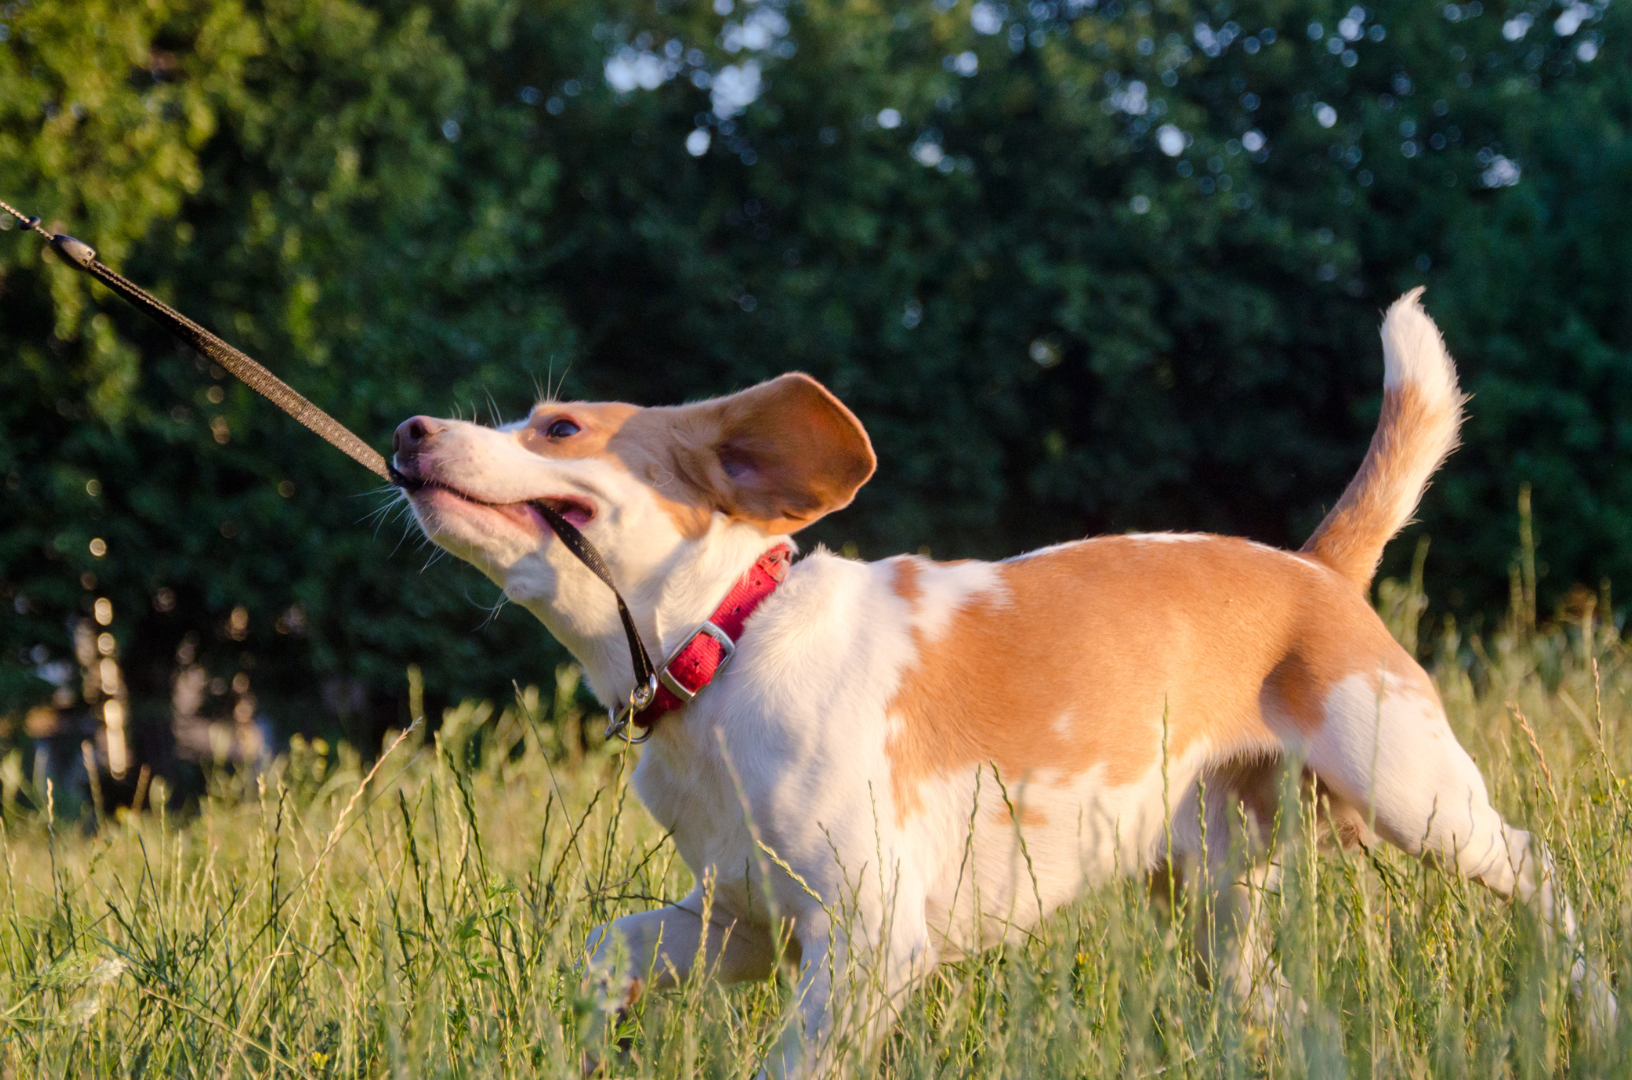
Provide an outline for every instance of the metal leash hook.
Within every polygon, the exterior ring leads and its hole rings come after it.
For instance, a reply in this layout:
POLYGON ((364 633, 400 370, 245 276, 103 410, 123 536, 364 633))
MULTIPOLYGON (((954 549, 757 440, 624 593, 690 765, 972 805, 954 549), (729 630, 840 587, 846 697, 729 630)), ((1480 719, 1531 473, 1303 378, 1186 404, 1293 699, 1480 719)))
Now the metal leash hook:
POLYGON ((96 261, 96 251, 89 245, 69 235, 52 233, 41 225, 41 218, 36 215, 31 216, 23 214, 0 200, 0 208, 15 217, 24 228, 38 233, 67 258, 82 269, 90 271, 96 261))
POLYGON ((603 735, 604 739, 620 738, 627 746, 641 745, 651 738, 655 725, 645 727, 639 736, 628 735, 632 718, 651 704, 656 696, 658 685, 658 675, 652 674, 646 683, 638 686, 631 692, 628 704, 620 709, 608 709, 609 723, 603 735))

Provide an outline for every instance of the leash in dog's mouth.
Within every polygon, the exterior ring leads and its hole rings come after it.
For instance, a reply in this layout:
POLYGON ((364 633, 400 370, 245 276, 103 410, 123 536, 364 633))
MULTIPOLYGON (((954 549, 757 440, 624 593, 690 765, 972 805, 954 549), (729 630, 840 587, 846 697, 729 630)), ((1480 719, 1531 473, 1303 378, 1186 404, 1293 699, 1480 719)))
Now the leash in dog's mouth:
MULTIPOLYGON (((165 328, 377 476, 410 494, 427 485, 425 481, 407 475, 343 425, 254 360, 102 263, 93 248, 74 237, 44 229, 38 216, 29 216, 0 200, 0 209, 43 238, 69 263, 99 281, 165 328)), ((531 500, 527 503, 540 514, 568 550, 612 589, 627 636, 637 686, 624 710, 610 710, 608 736, 621 735, 630 743, 642 742, 650 733, 635 739, 626 735, 629 718, 649 706, 657 697, 658 675, 627 606, 600 554, 569 520, 545 500, 531 500)))
POLYGON ((394 461, 387 465, 393 481, 409 495, 430 489, 444 491, 457 499, 502 512, 524 505, 537 513, 565 547, 611 589, 624 627, 636 683, 624 707, 609 709, 605 738, 619 738, 631 745, 641 744, 651 737, 657 718, 688 703, 730 661, 747 617, 784 577, 793 552, 785 543, 761 555, 754 568, 744 574, 711 616, 680 644, 660 668, 654 666, 630 611, 601 555, 567 515, 577 509, 586 523, 594 516, 594 505, 571 497, 546 497, 499 504, 477 498, 460 489, 419 475, 416 467, 404 472, 394 461), (716 658, 707 655, 710 645, 720 653, 716 658))
MULTIPOLYGON (((537 512, 566 548, 612 591, 627 638, 636 685, 625 708, 609 710, 608 738, 618 734, 631 744, 645 741, 651 730, 638 738, 627 735, 629 718, 648 707, 655 699, 659 682, 657 672, 627 604, 617 587, 610 570, 596 548, 565 515, 573 509, 587 510, 586 521, 594 515, 594 509, 572 499, 540 498, 520 501, 537 512), (558 502, 566 511, 556 508, 558 502)), ((387 476, 398 488, 411 495, 427 488, 440 488, 468 501, 490 506, 494 505, 432 480, 404 473, 393 461, 386 464, 387 476)))
POLYGON ((387 463, 389 477, 394 485, 410 496, 428 489, 445 492, 464 502, 500 511, 521 507, 535 509, 540 505, 546 505, 580 528, 595 518, 598 509, 591 500, 573 495, 561 495, 497 502, 480 498, 462 489, 438 480, 410 476, 399 469, 393 460, 387 463))

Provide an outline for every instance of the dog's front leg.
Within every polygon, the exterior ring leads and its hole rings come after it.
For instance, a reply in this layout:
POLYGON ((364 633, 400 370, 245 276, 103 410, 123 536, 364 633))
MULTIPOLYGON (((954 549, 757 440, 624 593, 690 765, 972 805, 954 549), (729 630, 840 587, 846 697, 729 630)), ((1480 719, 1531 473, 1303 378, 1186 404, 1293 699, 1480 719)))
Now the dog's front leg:
POLYGON ((620 947, 628 951, 621 970, 629 997, 625 1004, 632 1004, 647 987, 662 990, 681 984, 697 967, 727 983, 766 978, 775 967, 774 947, 765 929, 713 910, 704 923, 702 897, 696 892, 674 905, 620 918, 598 928, 588 938, 591 969, 607 970, 620 947))
POLYGON ((768 1055, 761 1077, 777 1080, 838 1075, 847 1059, 866 1063, 876 1051, 917 976, 934 966, 934 957, 928 954, 928 932, 921 919, 868 933, 852 923, 834 926, 825 914, 802 914, 794 920, 802 967, 793 1000, 795 1014, 768 1055), (883 939, 882 948, 872 943, 883 939))
POLYGON ((727 983, 767 978, 775 966, 775 948, 765 928, 736 919, 706 904, 700 888, 674 905, 617 919, 594 930, 587 941, 590 980, 606 980, 607 1007, 597 1011, 592 1028, 585 1032, 585 1045, 592 1048, 604 1042, 608 1022, 616 1023, 647 989, 666 989, 680 985, 693 975, 714 976, 727 983))

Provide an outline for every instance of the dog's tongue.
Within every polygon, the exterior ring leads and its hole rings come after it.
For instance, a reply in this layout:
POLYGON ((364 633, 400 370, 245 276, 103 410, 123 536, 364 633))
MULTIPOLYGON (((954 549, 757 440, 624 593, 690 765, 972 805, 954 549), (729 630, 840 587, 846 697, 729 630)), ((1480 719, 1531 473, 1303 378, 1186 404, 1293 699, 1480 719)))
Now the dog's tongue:
MULTIPOLYGON (((534 502, 535 507, 552 511, 575 527, 580 528, 589 522, 593 515, 589 508, 573 500, 563 499, 541 499, 534 502)), ((544 514, 546 523, 550 522, 550 515, 544 514)))
POLYGON ((581 528, 590 521, 591 515, 581 507, 575 504, 569 504, 559 510, 563 517, 574 525, 581 528))

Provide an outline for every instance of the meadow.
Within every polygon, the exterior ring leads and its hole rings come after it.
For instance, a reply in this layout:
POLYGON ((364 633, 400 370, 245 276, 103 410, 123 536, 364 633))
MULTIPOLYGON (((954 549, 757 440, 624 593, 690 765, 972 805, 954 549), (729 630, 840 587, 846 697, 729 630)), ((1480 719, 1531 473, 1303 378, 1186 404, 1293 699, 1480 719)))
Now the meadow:
MULTIPOLYGON (((690 876, 627 786, 634 757, 598 742, 598 718, 580 714, 574 669, 563 666, 552 689, 524 689, 506 706, 474 701, 448 711, 432 737, 421 722, 366 760, 351 748, 297 739, 259 776, 218 774, 197 812, 109 812, 96 829, 57 817, 52 793, 33 793, 14 758, 6 768, 0 920, 0 1074, 11 1076, 574 1076, 590 1054, 607 1076, 751 1076, 789 1007, 789 974, 729 990, 707 982, 646 996, 625 1024, 626 1053, 602 1046, 605 984, 583 978, 582 941, 597 923, 684 894, 690 876)), ((1205 889, 1171 907, 1142 879, 1109 885, 1053 916, 1027 940, 942 969, 906 1002, 873 1075, 893 1077, 1604 1076, 1632 1074, 1632 1023, 1594 1029, 1567 987, 1571 954, 1525 910, 1387 848, 1334 850, 1318 804, 1285 814, 1276 841, 1286 873, 1269 903, 1280 973, 1299 1005, 1255 1014, 1206 982, 1191 930, 1208 915, 1205 889)), ((1380 606, 1395 632, 1429 656, 1454 727, 1482 768, 1501 812, 1547 839, 1578 912, 1587 957, 1625 987, 1632 939, 1632 647, 1593 617, 1593 599, 1539 630, 1517 576, 1514 611, 1496 632, 1479 638, 1438 623, 1437 641, 1417 643, 1421 584, 1383 583, 1380 606)))

